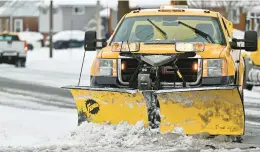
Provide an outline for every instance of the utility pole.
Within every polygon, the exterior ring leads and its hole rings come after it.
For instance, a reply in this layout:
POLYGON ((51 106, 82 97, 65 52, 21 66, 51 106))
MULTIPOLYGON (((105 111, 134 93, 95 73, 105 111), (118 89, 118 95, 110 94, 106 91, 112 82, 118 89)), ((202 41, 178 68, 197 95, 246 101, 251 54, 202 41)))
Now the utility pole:
POLYGON ((96 12, 97 10, 96 15, 96 25, 97 39, 101 39, 101 29, 100 25, 101 25, 100 10, 101 10, 100 2, 101 1, 97 0, 97 8, 96 12))
POLYGON ((53 36, 52 38, 53 32, 53 0, 50 0, 50 21, 49 30, 49 34, 50 40, 49 38, 50 48, 50 55, 49 53, 51 59, 53 56, 53 38, 52 40, 53 36))
POLYGON ((112 19, 112 10, 110 7, 109 12, 108 25, 108 31, 109 35, 112 35, 113 31, 112 24, 113 20, 112 19))
MULTIPOLYGON (((96 13, 96 36, 99 41, 101 38, 101 26, 100 28, 101 24, 100 11, 101 9, 100 2, 101 1, 97 0, 97 4, 96 8, 97 6, 96 13)), ((99 51, 99 50, 97 50, 96 52, 98 55, 99 51)))

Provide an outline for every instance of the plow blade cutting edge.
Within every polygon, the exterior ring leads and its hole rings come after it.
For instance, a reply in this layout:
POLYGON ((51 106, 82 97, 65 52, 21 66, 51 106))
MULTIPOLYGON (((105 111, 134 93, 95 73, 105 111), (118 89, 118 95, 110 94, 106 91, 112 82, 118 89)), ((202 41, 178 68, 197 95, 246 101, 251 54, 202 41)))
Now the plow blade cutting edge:
POLYGON ((104 123, 117 124, 124 121, 134 125, 139 121, 144 121, 144 127, 150 127, 152 122, 153 123, 157 122, 161 133, 173 132, 181 129, 184 134, 194 134, 207 133, 211 135, 244 135, 244 109, 242 100, 237 87, 233 86, 229 86, 227 87, 214 87, 192 88, 165 90, 151 91, 129 90, 110 88, 71 87, 65 87, 70 89, 75 100, 78 111, 79 123, 85 121, 97 123, 104 123), (152 119, 156 119, 158 121, 150 120, 152 119))

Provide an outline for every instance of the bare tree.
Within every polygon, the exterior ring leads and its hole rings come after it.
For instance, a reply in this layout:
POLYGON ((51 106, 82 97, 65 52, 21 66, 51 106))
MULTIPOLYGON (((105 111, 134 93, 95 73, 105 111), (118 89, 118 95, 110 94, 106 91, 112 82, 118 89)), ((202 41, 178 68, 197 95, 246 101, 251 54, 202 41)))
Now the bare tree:
POLYGON ((187 0, 171 0, 170 4, 171 2, 171 5, 187 5, 187 0))
POLYGON ((260 5, 260 0, 188 0, 188 3, 189 7, 196 8, 206 9, 217 8, 224 8, 225 12, 223 15, 228 18, 231 18, 232 14, 232 10, 234 10, 242 8, 244 12, 248 12, 251 8, 255 6, 260 5))
POLYGON ((118 23, 125 14, 130 12, 129 1, 127 0, 118 0, 118 12, 117 13, 118 23))

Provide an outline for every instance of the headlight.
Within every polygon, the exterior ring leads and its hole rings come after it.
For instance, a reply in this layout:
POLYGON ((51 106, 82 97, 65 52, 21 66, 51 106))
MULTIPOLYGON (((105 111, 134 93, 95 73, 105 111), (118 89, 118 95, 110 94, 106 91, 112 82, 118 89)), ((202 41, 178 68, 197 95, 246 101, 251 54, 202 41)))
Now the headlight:
POLYGON ((96 66, 96 70, 95 72, 97 76, 116 76, 116 60, 114 59, 99 59, 97 63, 99 63, 96 66))
POLYGON ((226 76, 227 74, 227 68, 226 64, 227 65, 225 60, 221 59, 204 59, 203 62, 203 76, 206 77, 211 77, 226 76))

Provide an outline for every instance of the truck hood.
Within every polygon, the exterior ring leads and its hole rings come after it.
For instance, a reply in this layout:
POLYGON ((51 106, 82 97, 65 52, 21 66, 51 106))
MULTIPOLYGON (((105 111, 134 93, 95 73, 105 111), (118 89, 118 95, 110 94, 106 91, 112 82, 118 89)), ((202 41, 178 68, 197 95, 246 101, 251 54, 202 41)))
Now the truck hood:
MULTIPOLYGON (((176 52, 174 44, 140 44, 140 49, 138 52, 134 52, 134 53, 141 54, 166 54, 179 53, 181 52, 176 52)), ((196 54, 201 56, 203 58, 218 58, 224 54, 226 52, 227 48, 228 47, 217 44, 205 44, 205 48, 203 52, 197 52, 196 54)), ((111 46, 107 46, 101 50, 98 56, 98 58, 118 58, 119 56, 119 52, 112 52, 111 50, 111 46)))

